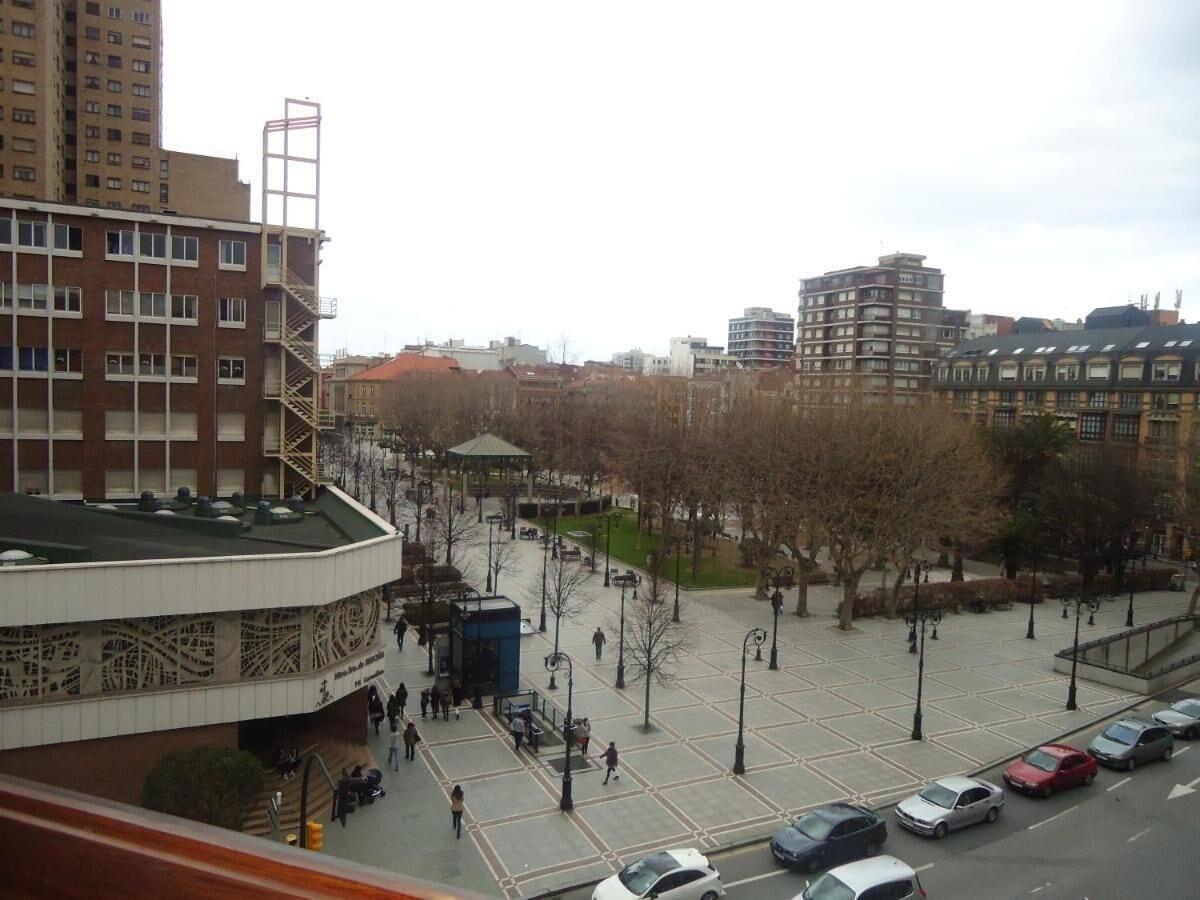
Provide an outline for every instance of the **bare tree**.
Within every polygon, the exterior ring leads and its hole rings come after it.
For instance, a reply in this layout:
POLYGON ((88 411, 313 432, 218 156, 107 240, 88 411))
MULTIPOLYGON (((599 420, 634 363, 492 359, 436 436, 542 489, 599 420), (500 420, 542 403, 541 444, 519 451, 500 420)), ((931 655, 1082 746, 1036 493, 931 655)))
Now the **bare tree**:
POLYGON ((427 515, 426 528, 427 534, 426 543, 430 545, 432 532, 437 532, 441 546, 444 550, 446 565, 453 565, 456 551, 464 546, 474 546, 478 539, 479 529, 474 512, 466 507, 461 497, 456 498, 452 493, 447 492, 440 497, 433 499, 430 506, 434 511, 431 522, 427 515))
MULTIPOLYGON (((582 592, 591 575, 582 566, 565 560, 560 556, 549 561, 544 576, 540 573, 531 578, 528 589, 530 596, 541 597, 543 593, 546 606, 554 617, 554 653, 558 652, 562 618, 574 621, 587 602, 588 597, 582 592)), ((549 683, 550 688, 557 688, 553 671, 549 683)))
POLYGON ((383 477, 382 467, 383 461, 381 451, 375 443, 370 441, 365 444, 363 451, 363 481, 368 500, 368 508, 375 512, 379 489, 382 485, 383 477))
POLYGON ((683 626, 674 619, 664 582, 657 574, 658 565, 653 565, 643 586, 644 592, 629 605, 626 621, 626 645, 629 661, 636 677, 644 680, 644 707, 643 728, 650 731, 651 683, 663 684, 673 679, 672 668, 687 643, 683 626))
POLYGON ((512 572, 515 567, 517 556, 517 546, 514 541, 497 539, 492 545, 491 556, 492 590, 494 594, 499 594, 499 578, 502 573, 512 572))
POLYGON ((397 465, 383 468, 383 498, 388 512, 389 520, 393 527, 397 527, 397 520, 400 501, 403 495, 403 475, 398 466, 398 457, 396 457, 397 465))

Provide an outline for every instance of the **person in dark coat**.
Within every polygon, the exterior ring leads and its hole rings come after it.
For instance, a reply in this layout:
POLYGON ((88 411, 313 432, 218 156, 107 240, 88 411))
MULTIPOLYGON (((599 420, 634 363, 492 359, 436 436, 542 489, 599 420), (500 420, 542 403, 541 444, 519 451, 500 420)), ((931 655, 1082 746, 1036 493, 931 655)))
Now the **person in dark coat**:
POLYGON ((430 701, 434 718, 436 718, 441 704, 442 691, 435 682, 435 683, 430 690, 430 701))
POLYGON ((444 722, 449 720, 449 712, 451 704, 451 695, 449 689, 441 694, 441 708, 444 722))
POLYGON ((404 683, 400 683, 395 696, 397 700, 399 716, 402 720, 405 717, 408 692, 404 683))
POLYGON ((421 740, 414 723, 410 721, 407 726, 403 735, 403 739, 405 746, 405 759, 412 762, 415 758, 415 746, 421 740))
POLYGON ((399 713, 398 701, 396 695, 389 695, 386 707, 386 712, 389 723, 390 729, 394 731, 397 727, 397 721, 399 713))
POLYGON ((405 617, 401 615, 396 622, 394 628, 394 632, 397 640, 398 650, 402 651, 405 637, 408 628, 408 624, 405 617))
POLYGON ((461 705, 463 697, 463 689, 461 681, 456 675, 451 682, 452 703, 455 707, 461 705))
POLYGON ((618 781, 620 776, 617 774, 618 762, 618 752, 614 742, 610 742, 603 756, 606 767, 606 776, 603 784, 607 784, 610 777, 614 777, 618 781))
POLYGON ((378 736, 380 732, 380 725, 385 717, 385 709, 377 691, 372 685, 369 700, 369 709, 371 722, 373 723, 376 735, 378 736))
POLYGON ((421 718, 424 719, 427 717, 427 712, 430 701, 430 692, 428 688, 421 690, 420 699, 421 718))

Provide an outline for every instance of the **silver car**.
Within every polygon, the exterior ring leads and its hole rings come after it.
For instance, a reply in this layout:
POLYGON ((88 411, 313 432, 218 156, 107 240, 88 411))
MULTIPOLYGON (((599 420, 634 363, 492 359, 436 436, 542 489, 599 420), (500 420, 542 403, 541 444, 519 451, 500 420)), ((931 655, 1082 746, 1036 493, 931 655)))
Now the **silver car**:
POLYGON ((955 776, 936 780, 928 785, 919 793, 901 802, 896 808, 896 817, 899 824, 910 831, 940 839, 950 830, 982 822, 992 823, 997 819, 1004 803, 1003 790, 996 785, 984 780, 962 776, 955 776))
POLYGON ((1128 718, 1114 722, 1092 740, 1087 747, 1087 752, 1102 764, 1131 771, 1138 764, 1160 759, 1167 762, 1173 754, 1173 741, 1170 731, 1165 727, 1156 723, 1134 718, 1128 718))
POLYGON ((1157 723, 1165 727, 1175 736, 1191 740, 1200 737, 1200 699, 1193 699, 1180 700, 1173 704, 1170 708, 1154 713, 1151 718, 1157 723))

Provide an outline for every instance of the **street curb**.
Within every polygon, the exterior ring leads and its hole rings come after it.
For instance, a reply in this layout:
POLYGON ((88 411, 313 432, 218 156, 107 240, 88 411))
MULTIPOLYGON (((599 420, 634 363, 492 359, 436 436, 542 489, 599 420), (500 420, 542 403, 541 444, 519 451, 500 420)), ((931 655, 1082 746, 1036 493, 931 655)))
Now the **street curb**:
MULTIPOLYGON (((1183 685, 1176 685, 1147 696, 1141 697, 1112 713, 1060 733, 1039 744, 1055 743, 1083 729, 1123 714, 1136 707, 1157 698, 1160 694, 1177 689, 1183 685)), ((720 854, 728 853, 767 841, 778 827, 776 826, 768 833, 762 836, 740 839, 731 843, 705 850, 704 854, 709 857, 720 854)), ((560 900, 564 894, 583 889, 599 883, 598 880, 588 880, 532 896, 529 900, 560 900)), ((1028 747, 1016 753, 993 760, 967 772, 967 776, 976 776, 994 767, 1016 759, 1033 747, 1028 747)), ((900 801, 894 800, 871 808, 877 811, 888 810, 897 805, 900 801)), ((1193 679, 1182 684, 1190 684, 1198 679, 1193 679)))

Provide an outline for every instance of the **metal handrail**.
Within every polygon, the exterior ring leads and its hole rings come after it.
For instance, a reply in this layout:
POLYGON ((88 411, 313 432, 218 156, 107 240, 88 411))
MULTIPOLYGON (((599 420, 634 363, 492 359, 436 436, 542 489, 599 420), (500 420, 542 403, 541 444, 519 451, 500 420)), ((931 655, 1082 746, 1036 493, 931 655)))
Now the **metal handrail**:
MULTIPOLYGON (((1190 621, 1200 624, 1200 614, 1192 614, 1173 617, 1139 626, 1132 629, 1103 637, 1078 645, 1078 651, 1083 651, 1122 639, 1127 638, 1163 627, 1183 622, 1190 621)), ((1058 652, 1056 656, 1070 658, 1072 650, 1068 648, 1058 652)))

